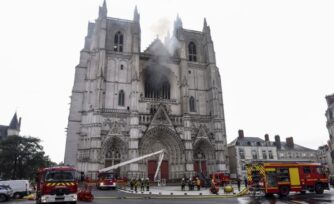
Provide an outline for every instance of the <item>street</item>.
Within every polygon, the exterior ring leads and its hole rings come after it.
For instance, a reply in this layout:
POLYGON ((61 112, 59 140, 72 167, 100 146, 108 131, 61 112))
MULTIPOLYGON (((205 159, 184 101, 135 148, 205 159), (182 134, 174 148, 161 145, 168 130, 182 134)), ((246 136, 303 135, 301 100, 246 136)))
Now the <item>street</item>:
MULTIPOLYGON (((308 193, 303 195, 296 193, 291 193, 291 195, 285 198, 281 198, 277 196, 274 196, 270 198, 261 197, 257 198, 252 198, 248 196, 226 198, 211 196, 213 197, 201 196, 166 196, 150 195, 152 196, 137 194, 132 194, 126 193, 119 191, 110 190, 98 191, 94 190, 93 193, 95 198, 92 204, 105 204, 109 203, 132 204, 161 204, 176 203, 189 204, 218 203, 231 203, 250 204, 267 203, 271 204, 288 203, 309 204, 332 203, 334 202, 334 190, 332 189, 329 191, 325 191, 323 195, 319 195, 312 193, 308 193)), ((34 204, 36 201, 18 200, 13 200, 4 203, 13 204, 34 204)), ((78 204, 84 204, 88 202, 78 202, 78 204)))

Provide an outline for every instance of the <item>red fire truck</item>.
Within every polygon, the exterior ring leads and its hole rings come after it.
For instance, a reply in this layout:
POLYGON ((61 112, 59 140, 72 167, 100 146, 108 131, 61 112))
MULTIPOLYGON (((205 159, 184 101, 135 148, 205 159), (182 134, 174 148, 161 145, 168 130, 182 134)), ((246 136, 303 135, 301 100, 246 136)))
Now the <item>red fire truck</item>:
POLYGON ((65 202, 69 202, 75 204, 77 200, 77 194, 78 184, 76 178, 76 169, 66 166, 58 166, 56 167, 52 167, 39 169, 36 176, 36 204, 46 203, 65 202))
POLYGON ((314 192, 314 191, 318 194, 322 194, 326 188, 328 191, 329 189, 328 177, 325 170, 321 164, 317 163, 310 163, 288 162, 276 162, 278 163, 270 162, 255 162, 247 165, 247 178, 249 186, 249 190, 255 195, 257 190, 263 192, 267 195, 278 194, 282 196, 287 196, 291 192, 299 192, 303 194, 307 191, 314 192))
POLYGON ((216 183, 221 186, 223 186, 230 183, 231 179, 230 178, 230 174, 223 172, 216 172, 212 174, 210 174, 210 178, 214 178, 216 183))
POLYGON ((98 180, 96 184, 97 189, 116 189, 116 184, 117 182, 115 174, 112 172, 102 172, 98 174, 98 180))

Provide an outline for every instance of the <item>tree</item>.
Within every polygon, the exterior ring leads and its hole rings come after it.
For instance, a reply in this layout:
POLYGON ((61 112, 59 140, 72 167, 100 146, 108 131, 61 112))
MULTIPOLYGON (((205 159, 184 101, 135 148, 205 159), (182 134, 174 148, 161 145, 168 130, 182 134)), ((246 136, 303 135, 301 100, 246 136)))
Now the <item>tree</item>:
POLYGON ((46 156, 42 146, 39 143, 41 142, 39 138, 32 137, 10 136, 0 140, 0 162, 1 166, 0 171, 0 176, 4 179, 33 179, 34 175, 38 168, 51 166, 56 164, 50 160, 48 156, 46 156))

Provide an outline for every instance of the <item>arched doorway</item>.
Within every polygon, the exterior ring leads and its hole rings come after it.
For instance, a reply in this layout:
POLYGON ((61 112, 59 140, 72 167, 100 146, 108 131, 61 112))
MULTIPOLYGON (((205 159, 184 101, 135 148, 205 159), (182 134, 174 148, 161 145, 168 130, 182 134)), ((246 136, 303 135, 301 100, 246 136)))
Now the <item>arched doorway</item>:
MULTIPOLYGON (((126 160, 127 158, 127 146, 125 142, 123 140, 116 136, 110 136, 105 142, 103 145, 102 154, 102 158, 101 162, 102 162, 104 167, 108 167, 114 165, 115 165, 126 160)), ((127 167, 122 167, 115 170, 113 171, 115 172, 117 176, 125 176, 123 172, 125 172, 123 169, 127 167)))
POLYGON ((194 162, 194 170, 196 174, 201 174, 205 176, 207 176, 214 171, 215 167, 215 162, 214 147, 207 138, 201 138, 197 140, 196 140, 194 144, 193 154, 194 162))
MULTIPOLYGON (((160 168, 160 178, 168 180, 169 179, 181 178, 183 176, 185 159, 184 152, 184 147, 181 139, 174 131, 167 127, 163 126, 157 126, 147 131, 141 140, 139 147, 140 151, 140 155, 148 154, 154 152, 164 149, 166 152, 160 168)), ((145 176, 150 178, 152 181, 156 170, 158 161, 158 156, 157 156, 143 161, 140 165, 140 171, 142 171, 145 176)))

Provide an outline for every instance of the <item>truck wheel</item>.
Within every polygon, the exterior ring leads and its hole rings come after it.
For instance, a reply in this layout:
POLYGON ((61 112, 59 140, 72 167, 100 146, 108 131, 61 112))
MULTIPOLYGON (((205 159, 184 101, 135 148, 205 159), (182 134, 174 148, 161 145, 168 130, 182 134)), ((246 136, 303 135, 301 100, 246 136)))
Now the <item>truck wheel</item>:
POLYGON ((307 193, 305 192, 307 191, 303 190, 299 192, 303 195, 307 193))
POLYGON ((280 195, 285 197, 286 196, 290 195, 289 194, 289 187, 287 186, 281 186, 279 192, 280 195))
POLYGON ((273 194, 272 193, 265 193, 265 197, 271 197, 269 198, 273 197, 273 194))
POLYGON ((324 190, 321 183, 317 183, 315 186, 315 190, 316 194, 323 194, 324 190))
POLYGON ((22 197, 20 193, 14 193, 13 197, 14 199, 18 199, 22 198, 22 197))
POLYGON ((7 200, 7 196, 6 196, 2 194, 0 194, 0 202, 3 202, 7 200))

